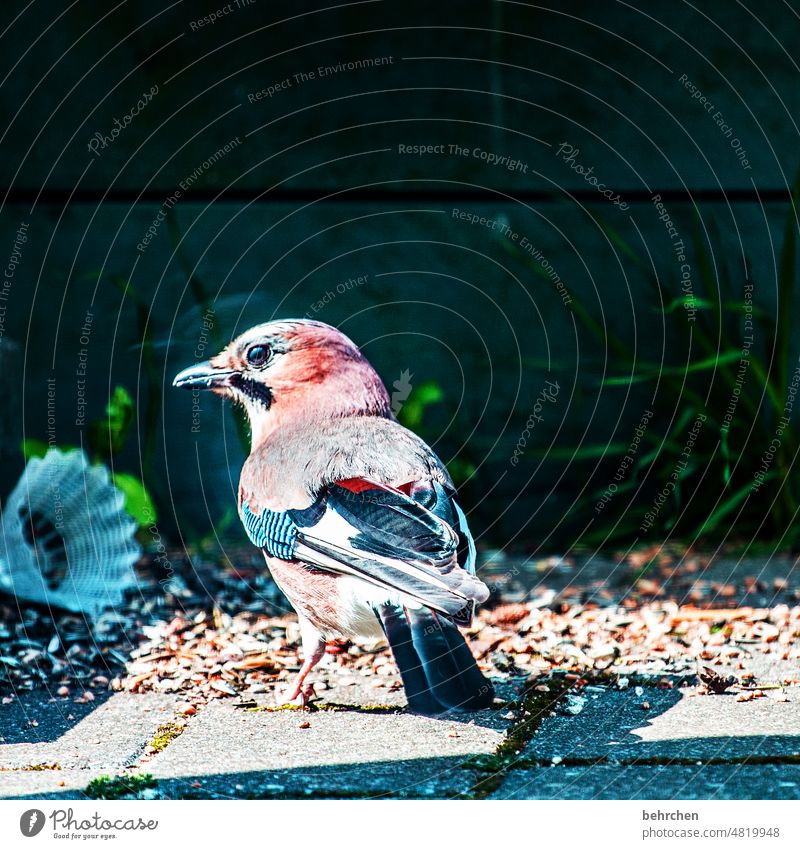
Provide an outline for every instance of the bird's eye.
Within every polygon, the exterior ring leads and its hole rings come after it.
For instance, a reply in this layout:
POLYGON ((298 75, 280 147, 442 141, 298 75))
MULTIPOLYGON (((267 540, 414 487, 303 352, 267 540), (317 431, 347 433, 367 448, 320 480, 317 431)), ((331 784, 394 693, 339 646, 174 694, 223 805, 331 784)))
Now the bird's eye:
POLYGON ((272 353, 268 345, 258 344, 249 348, 246 354, 246 358, 249 365, 256 367, 263 366, 269 359, 272 353))

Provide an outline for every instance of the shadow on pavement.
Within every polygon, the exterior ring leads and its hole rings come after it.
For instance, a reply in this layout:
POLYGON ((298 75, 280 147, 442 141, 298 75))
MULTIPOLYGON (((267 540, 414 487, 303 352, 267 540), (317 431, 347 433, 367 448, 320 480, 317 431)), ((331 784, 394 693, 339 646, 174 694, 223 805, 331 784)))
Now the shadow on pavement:
MULTIPOLYGON (((56 696, 57 687, 49 688, 44 687, 27 693, 20 693, 13 703, 0 707, 0 735, 4 744, 30 743, 47 743, 56 741, 67 731, 75 726, 114 695, 110 690, 96 692, 92 701, 76 702, 74 697, 61 698, 56 696)), ((0 745, 0 769, 2 765, 2 745, 0 745)))

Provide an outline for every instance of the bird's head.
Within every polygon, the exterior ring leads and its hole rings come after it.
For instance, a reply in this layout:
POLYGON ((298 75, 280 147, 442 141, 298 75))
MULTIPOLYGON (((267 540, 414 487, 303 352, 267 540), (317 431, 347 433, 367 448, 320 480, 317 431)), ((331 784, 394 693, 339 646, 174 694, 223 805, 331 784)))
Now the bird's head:
POLYGON ((249 415, 254 447, 274 430, 296 417, 300 420, 351 415, 391 416, 390 400, 381 380, 353 342, 337 329, 324 323, 304 319, 274 321, 258 325, 241 334, 216 356, 183 370, 174 378, 173 385, 190 389, 207 389, 241 404, 249 415))

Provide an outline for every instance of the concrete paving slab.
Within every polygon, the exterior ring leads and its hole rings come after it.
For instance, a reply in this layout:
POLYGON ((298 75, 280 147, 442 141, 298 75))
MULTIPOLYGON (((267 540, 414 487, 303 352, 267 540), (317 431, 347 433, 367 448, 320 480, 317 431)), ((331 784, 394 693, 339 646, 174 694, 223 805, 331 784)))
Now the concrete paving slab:
MULTIPOLYGON (((392 706, 402 710, 407 704, 403 688, 392 689, 388 686, 378 688, 374 686, 375 678, 347 675, 336 669, 324 677, 324 690, 315 685, 316 701, 320 703, 330 703, 355 706, 364 705, 381 705, 392 706)), ((264 694, 257 694, 252 697, 260 706, 276 706, 279 694, 277 689, 264 694)), ((394 678, 387 676, 384 680, 391 682, 394 678)), ((399 676, 395 679, 399 682, 399 676)))
MULTIPOLYGON (((743 668, 728 666, 713 667, 721 673, 734 675, 740 677, 746 672, 754 674, 757 685, 771 685, 800 681, 800 658, 782 659, 773 654, 769 655, 755 653, 740 658, 743 668)), ((641 661, 613 668, 623 676, 642 675, 656 679, 666 676, 680 683, 691 684, 697 683, 698 664, 696 658, 688 656, 666 659, 648 658, 641 661)))
POLYGON ((499 712, 487 711, 444 720, 400 712, 342 711, 301 711, 250 712, 237 710, 229 703, 216 702, 194 718, 183 734, 146 765, 146 770, 162 781, 161 791, 177 796, 212 793, 221 795, 290 796, 313 794, 352 795, 456 795, 470 790, 473 774, 461 765, 475 754, 492 754, 501 741, 507 723, 499 712))
POLYGON ((800 765, 764 765, 716 764, 700 766, 612 766, 572 767, 560 766, 510 771, 501 786, 490 798, 497 799, 794 799, 800 799, 800 765))
POLYGON ((113 694, 109 691, 94 694, 95 701, 77 702, 74 697, 61 698, 56 696, 54 689, 42 688, 34 691, 18 695, 10 704, 0 706, 0 744, 31 743, 43 743, 57 740, 67 731, 106 702, 113 694))
POLYGON ((463 768, 463 758, 438 758, 299 768, 187 776, 160 780, 158 786, 159 797, 170 799, 202 798, 217 799, 339 798, 437 798, 461 798, 470 794, 479 776, 474 771, 463 768))
POLYGON ((653 759, 676 761, 734 760, 753 756, 779 758, 800 753, 800 687, 787 688, 784 703, 771 696, 740 703, 735 693, 713 696, 688 696, 689 690, 647 688, 618 691, 587 688, 584 704, 568 698, 556 715, 545 719, 523 753, 524 757, 547 763, 606 759, 613 762, 653 759), (582 707, 579 713, 572 715, 563 711, 582 707))
POLYGON ((33 734, 44 726, 32 727, 30 741, 0 745, 0 769, 17 769, 40 764, 59 764, 63 771, 95 768, 110 771, 119 769, 135 761, 160 725, 170 721, 174 718, 177 699, 173 695, 116 693, 92 710, 85 713, 81 719, 70 723, 58 737, 59 720, 52 716, 52 705, 43 701, 39 708, 28 704, 27 715, 49 717, 44 723, 45 732, 39 739, 33 734))
MULTIPOLYGON (((406 707, 407 701, 399 676, 381 676, 379 683, 388 682, 385 686, 376 687, 376 678, 348 674, 339 670, 325 670, 326 674, 315 679, 315 704, 349 705, 355 707, 374 705, 391 706, 401 710, 406 707), (320 680, 324 683, 324 688, 320 687, 320 680), (398 683, 396 687, 390 686, 394 682, 398 683)), ((492 681, 497 697, 506 701, 517 698, 524 689, 525 678, 505 678, 493 677, 492 681)), ((275 707, 278 703, 279 690, 274 688, 265 693, 252 694, 245 692, 231 702, 252 699, 260 707, 275 707)))
POLYGON ((102 770, 72 769, 33 771, 16 770, 0 773, 0 798, 6 799, 15 798, 67 798, 76 799, 85 798, 84 791, 91 780, 103 774, 102 770))
MULTIPOLYGON (((800 681, 800 658, 781 659, 773 655, 767 655, 755 653, 742 659, 745 670, 755 675, 755 680, 758 685, 766 685, 781 684, 785 682, 800 681)), ((733 670, 737 675, 741 675, 742 670, 733 670)))

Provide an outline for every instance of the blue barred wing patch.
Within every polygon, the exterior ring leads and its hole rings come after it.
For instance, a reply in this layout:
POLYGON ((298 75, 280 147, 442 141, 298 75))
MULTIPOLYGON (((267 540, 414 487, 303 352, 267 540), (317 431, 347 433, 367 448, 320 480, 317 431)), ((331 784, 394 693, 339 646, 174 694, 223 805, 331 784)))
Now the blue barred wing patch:
POLYGON ((288 512, 274 511, 266 509, 257 514, 250 510, 247 502, 243 502, 241 513, 242 521, 249 538, 254 545, 265 550, 269 555, 286 560, 294 559, 295 548, 298 529, 288 512))

